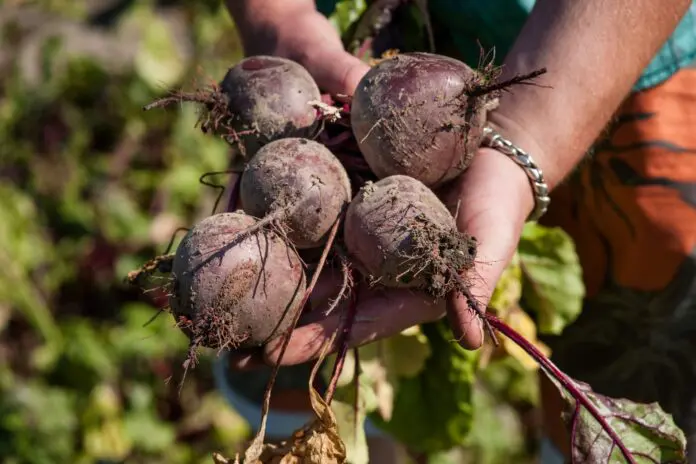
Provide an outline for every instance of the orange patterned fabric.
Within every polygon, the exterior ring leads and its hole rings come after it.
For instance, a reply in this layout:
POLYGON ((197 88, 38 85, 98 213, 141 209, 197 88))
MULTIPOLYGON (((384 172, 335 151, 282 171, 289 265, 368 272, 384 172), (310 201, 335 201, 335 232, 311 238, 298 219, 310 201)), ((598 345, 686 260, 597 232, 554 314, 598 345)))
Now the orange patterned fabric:
MULTIPOLYGON (((583 315, 561 335, 550 341, 556 362, 572 376, 590 383, 598 391, 613 396, 628 397, 638 401, 659 401, 690 434, 694 417, 691 411, 696 395, 696 221, 696 69, 684 69, 657 87, 631 95, 620 108, 613 123, 594 151, 568 180, 553 193, 551 208, 543 224, 562 227, 574 238, 582 264, 588 293, 583 315)), ((557 399, 546 397, 547 429, 558 439, 562 425, 558 422, 557 399)))

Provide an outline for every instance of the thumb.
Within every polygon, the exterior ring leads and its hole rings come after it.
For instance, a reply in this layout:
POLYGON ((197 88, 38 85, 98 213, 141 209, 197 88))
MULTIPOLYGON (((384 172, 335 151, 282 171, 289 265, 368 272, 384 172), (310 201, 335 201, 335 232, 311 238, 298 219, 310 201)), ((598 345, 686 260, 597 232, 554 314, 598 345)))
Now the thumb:
MULTIPOLYGON (((530 204, 533 200, 529 183, 524 171, 502 153, 489 149, 481 149, 468 169, 454 184, 447 194, 446 202, 452 211, 456 210, 458 203, 457 226, 460 231, 468 233, 477 239, 478 247, 474 269, 466 271, 463 277, 481 310, 485 309, 499 279, 515 252, 525 220, 531 208, 530 204)), ((468 349, 477 349, 483 344, 484 334, 482 321, 460 292, 454 292, 448 298, 447 314, 453 331, 462 346, 468 349)))
POLYGON ((342 50, 338 53, 333 50, 328 50, 327 52, 314 54, 310 62, 304 64, 317 83, 322 91, 328 92, 333 95, 339 94, 352 95, 361 79, 371 67, 356 57, 342 50))

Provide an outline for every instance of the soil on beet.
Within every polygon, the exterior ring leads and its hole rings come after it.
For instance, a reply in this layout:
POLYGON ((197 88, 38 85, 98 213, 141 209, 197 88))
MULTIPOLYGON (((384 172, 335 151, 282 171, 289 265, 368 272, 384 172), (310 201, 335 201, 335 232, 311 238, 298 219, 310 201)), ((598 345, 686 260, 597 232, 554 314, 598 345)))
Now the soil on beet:
POLYGON ((146 110, 186 102, 198 103, 201 107, 198 124, 203 132, 219 135, 235 147, 237 153, 244 159, 250 159, 259 148, 271 141, 287 137, 314 137, 322 126, 315 109, 310 103, 321 99, 321 93, 316 83, 306 69, 294 61, 279 57, 261 55, 246 58, 228 70, 220 83, 208 89, 200 89, 192 93, 180 92, 147 105, 146 110))
MULTIPOLYGON (((437 298, 442 298, 451 291, 460 290, 460 282, 452 276, 452 271, 460 272, 473 268, 477 250, 477 240, 473 236, 453 230, 444 230, 432 224, 424 216, 417 216, 410 223, 412 244, 410 253, 408 257, 422 263, 425 268, 421 271, 425 277, 426 283, 424 290, 429 294, 437 298)), ((409 277, 416 271, 410 271, 405 277, 409 277)))
POLYGON ((473 267, 477 248, 476 239, 468 234, 458 232, 452 215, 430 189, 418 181, 406 176, 391 176, 374 183, 365 184, 347 210, 344 233, 344 239, 355 265, 366 275, 370 276, 384 286, 420 288, 435 296, 442 296, 456 286, 451 270, 463 271, 473 267))

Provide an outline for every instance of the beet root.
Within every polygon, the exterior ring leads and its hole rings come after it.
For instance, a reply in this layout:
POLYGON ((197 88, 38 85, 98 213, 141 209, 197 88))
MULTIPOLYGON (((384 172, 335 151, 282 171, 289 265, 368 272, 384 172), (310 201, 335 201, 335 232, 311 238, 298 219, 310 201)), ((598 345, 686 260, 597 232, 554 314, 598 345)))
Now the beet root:
POLYGON ((181 93, 161 99, 147 106, 146 109, 187 101, 202 103, 205 109, 201 116, 201 130, 222 136, 237 148, 247 160, 262 146, 271 141, 286 137, 313 137, 321 126, 315 109, 310 102, 321 100, 321 93, 316 83, 306 69, 298 63, 281 57, 259 55, 245 58, 229 69, 219 84, 210 91, 201 90, 192 94, 181 93))
POLYGON ((494 95, 478 94, 485 84, 486 77, 458 60, 443 56, 421 52, 401 54, 379 62, 361 80, 352 99, 351 124, 362 153, 373 172, 380 178, 399 174, 414 177, 429 187, 437 187, 456 177, 469 166, 482 140, 487 111, 498 102, 494 95))
POLYGON ((204 219, 191 229, 179 245, 174 258, 172 272, 174 279, 170 305, 179 326, 189 337, 193 348, 201 346, 217 349, 241 349, 259 346, 288 329, 306 288, 306 279, 302 263, 296 253, 273 231, 261 228, 253 230, 257 220, 240 212, 217 214, 204 219))
POLYGON ((453 216, 431 190, 419 181, 408 176, 394 175, 364 186, 355 197, 347 209, 344 227, 344 241, 351 258, 362 273, 384 286, 419 288, 436 297, 441 297, 460 286, 459 272, 473 267, 477 247, 476 238, 457 231, 453 216))
POLYGON ((244 210, 252 216, 262 217, 281 212, 280 222, 288 226, 288 238, 297 248, 304 249, 319 247, 324 242, 331 228, 352 198, 351 185, 347 172, 338 159, 323 144, 302 138, 285 138, 267 144, 249 161, 241 177, 240 186, 240 197, 244 210))
POLYGON ((308 102, 321 100, 321 93, 316 83, 306 69, 296 62, 281 57, 265 56, 254 56, 243 60, 228 70, 219 87, 228 99, 228 113, 232 115, 232 127, 237 131, 258 130, 258 137, 245 139, 246 150, 254 152, 265 143, 285 137, 311 137, 319 127, 315 108, 308 102))

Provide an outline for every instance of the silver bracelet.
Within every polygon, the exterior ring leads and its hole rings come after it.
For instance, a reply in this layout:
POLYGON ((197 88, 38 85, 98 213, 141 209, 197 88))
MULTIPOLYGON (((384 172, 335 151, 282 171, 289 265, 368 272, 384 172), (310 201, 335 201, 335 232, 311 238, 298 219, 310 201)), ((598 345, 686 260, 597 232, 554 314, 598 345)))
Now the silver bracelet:
POLYGON ((534 193, 535 201, 535 205, 534 209, 530 215, 527 221, 535 221, 545 214, 550 203, 549 189, 544 179, 543 173, 538 167, 530 155, 518 147, 508 140, 504 138, 491 127, 488 126, 484 128, 484 137, 482 145, 499 151, 509 157, 524 170, 529 179, 534 193))

